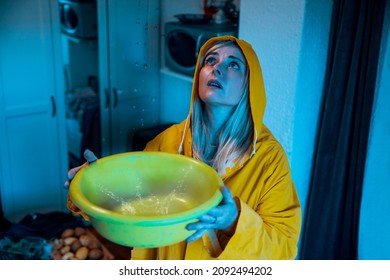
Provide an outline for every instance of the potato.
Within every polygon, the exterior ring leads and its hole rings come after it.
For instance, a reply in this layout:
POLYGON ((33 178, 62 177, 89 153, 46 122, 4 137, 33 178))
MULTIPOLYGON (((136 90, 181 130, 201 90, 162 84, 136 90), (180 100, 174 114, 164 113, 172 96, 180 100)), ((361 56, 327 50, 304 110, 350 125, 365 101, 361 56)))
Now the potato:
POLYGON ((102 250, 101 250, 97 248, 93 248, 95 249, 91 249, 88 254, 88 259, 93 260, 99 260, 103 257, 103 253, 102 250))
POLYGON ((75 230, 71 228, 64 230, 61 236, 61 238, 65 239, 65 238, 73 236, 75 232, 75 230))
POLYGON ((91 240, 88 246, 89 249, 93 249, 97 248, 98 249, 102 249, 102 245, 99 242, 99 241, 93 238, 91 238, 91 240))
POLYGON ((74 252, 76 252, 82 245, 80 241, 81 240, 77 240, 71 244, 71 250, 74 252))
POLYGON ((91 241, 91 237, 85 234, 84 234, 80 236, 79 239, 82 245, 86 247, 88 247, 92 240, 91 241))
POLYGON ((70 237, 68 237, 64 239, 64 244, 66 245, 70 245, 76 241, 77 241, 77 238, 72 236, 70 237))
POLYGON ((87 258, 89 251, 87 247, 81 247, 76 251, 75 256, 76 258, 81 260, 85 260, 87 258))
POLYGON ((64 231, 59 239, 54 239, 51 243, 53 247, 52 257, 56 259, 72 260, 73 259, 86 260, 84 259, 95 260, 99 260, 104 258, 103 248, 99 241, 92 236, 90 236, 86 228, 78 226, 80 227, 69 228, 64 231))
POLYGON ((86 231, 84 228, 80 227, 76 227, 74 231, 74 236, 79 237, 87 232, 86 231))
POLYGON ((69 252, 70 252, 71 248, 69 245, 66 245, 61 248, 60 249, 60 253, 63 255, 69 252))
POLYGON ((72 252, 68 252, 62 256, 63 261, 64 260, 68 260, 73 258, 74 257, 74 253, 72 252))

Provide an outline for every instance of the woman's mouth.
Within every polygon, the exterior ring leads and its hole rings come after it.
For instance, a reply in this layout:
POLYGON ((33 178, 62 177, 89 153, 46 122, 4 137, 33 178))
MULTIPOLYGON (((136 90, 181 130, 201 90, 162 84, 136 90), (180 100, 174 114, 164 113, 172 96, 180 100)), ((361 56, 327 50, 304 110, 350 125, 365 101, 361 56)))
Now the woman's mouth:
POLYGON ((207 83, 207 87, 208 86, 214 87, 222 89, 222 86, 219 81, 215 80, 211 80, 207 83))

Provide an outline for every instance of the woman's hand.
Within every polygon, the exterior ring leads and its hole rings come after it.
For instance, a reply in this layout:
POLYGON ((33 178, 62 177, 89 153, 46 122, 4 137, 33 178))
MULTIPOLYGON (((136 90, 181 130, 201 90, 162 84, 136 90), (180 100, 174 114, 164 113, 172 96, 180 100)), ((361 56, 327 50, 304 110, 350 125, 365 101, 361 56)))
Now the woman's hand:
POLYGON ((64 183, 64 187, 68 189, 70 185, 71 180, 72 180, 77 172, 82 168, 87 165, 96 161, 97 159, 93 152, 87 149, 86 149, 83 155, 84 155, 84 157, 87 161, 87 162, 80 166, 73 168, 68 171, 67 178, 68 180, 64 183))
POLYGON ((235 228, 237 222, 238 216, 238 208, 236 203, 228 187, 224 186, 221 190, 223 197, 222 201, 219 205, 212 209, 207 213, 199 217, 199 222, 194 223, 186 225, 187 230, 196 230, 196 232, 187 239, 187 242, 195 241, 203 236, 209 229, 213 229, 220 230, 227 232, 232 232, 235 228))

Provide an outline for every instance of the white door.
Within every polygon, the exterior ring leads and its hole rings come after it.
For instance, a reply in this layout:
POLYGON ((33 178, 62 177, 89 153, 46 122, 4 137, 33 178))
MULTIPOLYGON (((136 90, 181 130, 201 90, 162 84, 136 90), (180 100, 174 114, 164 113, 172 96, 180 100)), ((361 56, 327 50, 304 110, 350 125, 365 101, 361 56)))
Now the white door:
POLYGON ((0 152, 0 183, 1 203, 5 217, 12 221, 16 221, 28 214, 36 212, 43 212, 66 209, 65 204, 66 195, 63 185, 67 168, 66 161, 65 133, 63 124, 64 114, 63 102, 64 86, 61 81, 62 73, 61 64, 59 60, 61 56, 58 11, 58 5, 56 1, 44 0, 27 1, 23 0, 2 0, 0 4, 0 152))

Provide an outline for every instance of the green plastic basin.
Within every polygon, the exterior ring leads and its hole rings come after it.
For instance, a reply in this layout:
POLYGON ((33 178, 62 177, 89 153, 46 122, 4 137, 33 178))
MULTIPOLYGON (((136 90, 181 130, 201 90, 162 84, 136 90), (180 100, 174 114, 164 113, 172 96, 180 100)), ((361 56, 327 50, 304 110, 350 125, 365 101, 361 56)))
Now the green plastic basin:
POLYGON ((101 235, 115 243, 131 247, 154 248, 173 244, 184 240, 194 233, 185 228, 187 224, 197 221, 197 218, 219 204, 222 198, 220 187, 224 185, 221 179, 214 169, 203 163, 194 159, 180 155, 157 152, 128 152, 105 157, 81 169, 72 180, 69 191, 70 197, 76 206, 89 215, 91 224, 101 235))

